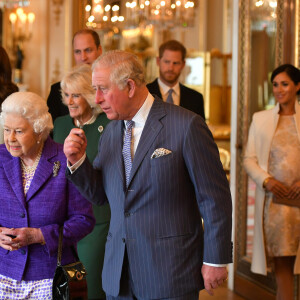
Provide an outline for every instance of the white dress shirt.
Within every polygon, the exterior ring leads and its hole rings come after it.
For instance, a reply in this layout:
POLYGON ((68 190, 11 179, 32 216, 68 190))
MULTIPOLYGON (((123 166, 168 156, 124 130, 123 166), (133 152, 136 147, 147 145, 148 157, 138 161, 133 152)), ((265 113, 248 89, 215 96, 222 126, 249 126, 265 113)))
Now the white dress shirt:
POLYGON ((172 88, 173 90, 172 96, 174 104, 179 106, 180 102, 180 89, 179 82, 178 82, 172 87, 171 87, 168 86, 161 81, 159 77, 158 79, 158 83, 159 87, 162 97, 163 101, 165 101, 165 103, 168 96, 169 89, 171 89, 172 88))

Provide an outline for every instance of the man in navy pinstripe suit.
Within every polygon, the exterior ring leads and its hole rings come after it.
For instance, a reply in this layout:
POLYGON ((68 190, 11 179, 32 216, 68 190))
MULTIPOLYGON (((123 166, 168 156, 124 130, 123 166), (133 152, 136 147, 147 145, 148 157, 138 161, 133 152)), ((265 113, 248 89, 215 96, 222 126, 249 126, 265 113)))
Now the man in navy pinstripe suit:
POLYGON ((231 237, 232 207, 229 186, 219 158, 217 147, 202 117, 190 111, 155 98, 148 92, 144 80, 143 69, 137 58, 132 54, 121 51, 113 51, 105 54, 97 59, 93 66, 93 82, 96 92, 96 101, 112 121, 106 128, 99 142, 98 154, 92 166, 85 157, 86 139, 83 132, 80 128, 73 129, 65 141, 64 148, 69 167, 66 173, 68 177, 78 188, 83 195, 92 202, 100 205, 109 202, 111 209, 111 222, 107 239, 102 277, 107 299, 137 299, 142 300, 157 299, 196 300, 200 290, 204 288, 211 294, 227 277, 226 265, 232 262, 232 250, 231 237), (133 160, 128 183, 126 184, 122 150, 125 130, 128 119, 134 121, 132 136, 131 153, 133 160), (203 217, 204 227, 201 221, 203 217))

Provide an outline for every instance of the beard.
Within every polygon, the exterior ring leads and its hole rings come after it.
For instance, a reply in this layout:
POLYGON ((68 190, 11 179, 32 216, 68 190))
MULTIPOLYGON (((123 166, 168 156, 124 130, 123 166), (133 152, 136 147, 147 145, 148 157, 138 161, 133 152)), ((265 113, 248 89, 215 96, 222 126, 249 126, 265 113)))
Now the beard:
POLYGON ((171 85, 173 85, 177 82, 180 75, 181 74, 177 74, 173 72, 169 72, 170 71, 166 72, 160 72, 160 77, 162 81, 171 85))

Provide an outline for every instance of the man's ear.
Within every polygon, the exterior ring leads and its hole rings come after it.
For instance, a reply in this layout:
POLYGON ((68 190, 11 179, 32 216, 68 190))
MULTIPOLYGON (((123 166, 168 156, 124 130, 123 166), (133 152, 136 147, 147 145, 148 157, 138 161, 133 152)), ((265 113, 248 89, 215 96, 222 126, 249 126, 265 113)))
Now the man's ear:
POLYGON ((127 80, 128 94, 131 99, 134 95, 136 87, 136 82, 135 84, 134 80, 130 79, 127 80))
POLYGON ((156 58, 156 65, 159 66, 160 61, 160 57, 158 55, 156 58))

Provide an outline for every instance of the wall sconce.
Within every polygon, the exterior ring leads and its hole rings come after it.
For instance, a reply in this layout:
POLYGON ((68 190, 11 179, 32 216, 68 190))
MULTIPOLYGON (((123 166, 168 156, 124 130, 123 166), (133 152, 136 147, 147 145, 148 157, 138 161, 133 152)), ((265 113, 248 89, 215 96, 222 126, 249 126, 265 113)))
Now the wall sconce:
POLYGON ((15 64, 15 70, 14 81, 17 83, 22 83, 22 63, 24 58, 23 51, 23 43, 28 40, 32 37, 33 25, 35 18, 35 14, 30 11, 27 15, 24 11, 22 7, 18 7, 15 12, 10 13, 9 18, 11 24, 12 42, 13 40, 12 48, 16 63, 15 64))
POLYGON ((27 13, 29 14, 24 13, 24 12, 22 8, 17 8, 15 14, 14 12, 10 13, 9 17, 12 27, 11 26, 13 39, 18 43, 23 42, 30 39, 32 35, 33 23, 35 19, 35 14, 31 12, 27 13))

